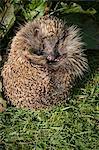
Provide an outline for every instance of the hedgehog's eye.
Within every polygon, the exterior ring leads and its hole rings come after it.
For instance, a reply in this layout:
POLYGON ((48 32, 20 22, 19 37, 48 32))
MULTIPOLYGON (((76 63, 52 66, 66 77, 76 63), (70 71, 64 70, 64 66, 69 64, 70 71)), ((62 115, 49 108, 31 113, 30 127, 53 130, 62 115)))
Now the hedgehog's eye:
POLYGON ((58 50, 56 49, 55 48, 54 53, 56 58, 60 57, 60 54, 58 50))
POLYGON ((33 53, 39 56, 44 54, 43 50, 39 49, 38 50, 34 50, 33 53))
POLYGON ((29 51, 31 55, 35 54, 39 56, 44 54, 43 50, 39 49, 35 49, 31 48, 30 50, 29 48, 29 51))

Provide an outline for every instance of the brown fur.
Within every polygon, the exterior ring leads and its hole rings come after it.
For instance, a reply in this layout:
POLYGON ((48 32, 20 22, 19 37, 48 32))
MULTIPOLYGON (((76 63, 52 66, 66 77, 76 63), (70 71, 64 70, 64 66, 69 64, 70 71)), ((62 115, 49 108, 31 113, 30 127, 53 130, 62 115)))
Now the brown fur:
POLYGON ((12 41, 10 53, 8 59, 3 68, 2 72, 4 93, 7 99, 12 102, 12 104, 18 107, 37 108, 43 108, 54 105, 58 103, 65 102, 69 94, 69 92, 76 77, 83 75, 83 72, 87 70, 88 65, 87 64, 87 60, 83 52, 82 48, 83 44, 79 35, 79 30, 75 27, 68 27, 60 20, 54 17, 45 16, 28 23, 18 31, 16 35, 12 41))

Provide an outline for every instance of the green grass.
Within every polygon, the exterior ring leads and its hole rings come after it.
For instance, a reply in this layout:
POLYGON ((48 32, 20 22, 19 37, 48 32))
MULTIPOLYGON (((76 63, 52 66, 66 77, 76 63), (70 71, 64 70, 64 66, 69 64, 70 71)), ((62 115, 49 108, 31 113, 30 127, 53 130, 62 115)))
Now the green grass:
POLYGON ((0 114, 0 150, 99 150, 99 96, 98 98, 99 90, 99 70, 96 70, 95 72, 90 75, 89 79, 87 79, 88 81, 79 88, 80 87, 74 89, 73 95, 67 103, 63 106, 54 106, 52 109, 48 110, 30 111, 32 110, 18 109, 13 107, 9 107, 6 111, 0 114))

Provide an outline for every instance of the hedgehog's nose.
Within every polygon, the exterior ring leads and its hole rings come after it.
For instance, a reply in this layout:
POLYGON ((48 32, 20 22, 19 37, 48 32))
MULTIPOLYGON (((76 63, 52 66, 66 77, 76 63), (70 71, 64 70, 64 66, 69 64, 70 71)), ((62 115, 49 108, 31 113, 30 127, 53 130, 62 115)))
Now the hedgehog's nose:
POLYGON ((57 52, 58 53, 54 52, 55 53, 50 52, 52 53, 48 54, 47 58, 48 62, 56 62, 58 57, 61 55, 57 52))
POLYGON ((55 60, 55 56, 50 54, 47 56, 47 60, 50 62, 55 60))

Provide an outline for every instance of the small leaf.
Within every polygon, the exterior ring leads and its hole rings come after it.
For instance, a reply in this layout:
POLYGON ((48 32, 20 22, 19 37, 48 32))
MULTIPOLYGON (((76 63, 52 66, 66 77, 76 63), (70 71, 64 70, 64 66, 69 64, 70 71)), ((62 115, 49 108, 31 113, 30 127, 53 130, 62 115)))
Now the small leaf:
POLYGON ((0 33, 0 38, 3 38, 5 35, 7 33, 14 23, 15 19, 14 11, 14 7, 13 4, 7 3, 5 9, 0 15, 1 26, 0 33))

